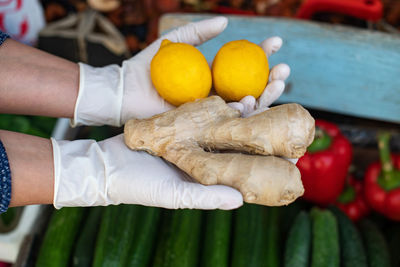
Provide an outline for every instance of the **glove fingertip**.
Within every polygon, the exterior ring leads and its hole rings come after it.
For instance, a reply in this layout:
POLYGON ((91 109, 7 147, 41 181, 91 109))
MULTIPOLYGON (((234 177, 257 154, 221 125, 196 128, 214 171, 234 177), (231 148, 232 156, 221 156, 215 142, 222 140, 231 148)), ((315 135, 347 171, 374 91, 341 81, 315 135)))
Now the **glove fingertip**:
POLYGON ((216 23, 217 26, 218 24, 220 28, 225 29, 228 24, 228 20, 227 17, 223 16, 218 16, 212 19, 214 23, 216 23))
POLYGON ((200 44, 213 38, 220 34, 220 33, 224 31, 228 24, 228 20, 226 17, 222 16, 218 16, 208 20, 200 21, 196 28, 200 38, 200 44))
POLYGON ((269 106, 280 97, 283 92, 285 87, 285 83, 283 81, 279 80, 274 80, 269 83, 260 97, 258 101, 258 108, 268 107, 269 106))
POLYGON ((298 158, 284 158, 284 159, 289 161, 290 162, 294 164, 297 164, 298 160, 298 158))
POLYGON ((244 97, 240 100, 240 103, 244 104, 242 105, 247 105, 252 106, 250 105, 255 105, 256 99, 255 100, 254 96, 250 95, 248 95, 244 97))
POLYGON ((234 201, 222 203, 223 204, 219 206, 218 209, 225 210, 229 210, 236 209, 242 206, 243 204, 243 200, 241 201, 234 201))
POLYGON ((276 65, 271 69, 270 74, 270 81, 278 80, 285 81, 289 76, 291 72, 291 71, 290 67, 286 64, 285 63, 281 63, 276 65))
POLYGON ((196 46, 201 44, 215 37, 221 33, 226 27, 228 23, 228 18, 221 16, 190 23, 186 25, 180 27, 175 30, 167 35, 171 41, 187 43, 196 46))
POLYGON ((226 104, 228 105, 228 106, 236 110, 240 111, 241 114, 244 110, 244 105, 242 103, 238 102, 231 102, 226 104))
POLYGON ((232 188, 227 186, 218 185, 214 186, 217 187, 215 191, 215 197, 209 199, 213 199, 214 203, 216 209, 228 210, 235 209, 243 205, 243 198, 241 193, 235 189, 232 188))
POLYGON ((218 209, 229 210, 237 208, 243 205, 243 198, 240 192, 233 188, 228 186, 222 185, 211 185, 207 186, 202 186, 201 190, 196 190, 197 201, 193 201, 193 208, 198 209, 208 209, 206 210, 214 209, 218 209))
POLYGON ((263 41, 260 45, 263 49, 268 57, 277 52, 281 47, 283 43, 283 41, 280 37, 276 36, 275 37, 271 37, 263 41))

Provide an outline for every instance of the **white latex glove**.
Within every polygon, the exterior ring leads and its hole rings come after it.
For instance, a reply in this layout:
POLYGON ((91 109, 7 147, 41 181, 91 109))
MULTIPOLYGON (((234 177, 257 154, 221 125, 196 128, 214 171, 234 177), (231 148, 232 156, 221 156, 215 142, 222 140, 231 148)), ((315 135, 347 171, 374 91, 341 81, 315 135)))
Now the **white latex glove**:
POLYGON ((55 176, 54 199, 53 203, 56 208, 75 206, 97 206, 114 205, 122 203, 169 208, 222 209, 233 209, 243 205, 243 200, 240 192, 230 187, 219 185, 206 186, 193 182, 185 173, 158 157, 152 156, 145 152, 131 150, 125 145, 122 134, 100 142, 89 140, 63 141, 52 140, 54 160, 55 176))
POLYGON ((153 85, 150 76, 150 63, 153 57, 158 50, 163 39, 168 39, 173 42, 182 42, 197 46, 218 35, 226 28, 228 21, 226 17, 215 17, 215 18, 204 20, 186 25, 178 28, 164 35, 138 54, 130 59, 123 62, 122 68, 117 65, 112 65, 101 68, 95 68, 80 62, 80 77, 79 92, 74 114, 74 118, 71 123, 73 126, 80 125, 101 125, 106 124, 115 126, 119 126, 125 123, 128 119, 135 118, 147 118, 166 111, 175 107, 160 97, 153 85))
MULTIPOLYGON (((269 76, 269 81, 266 87, 261 95, 257 100, 252 96, 247 96, 242 99, 238 102, 232 102, 227 105, 240 111, 243 118, 244 117, 249 117, 264 111, 268 109, 268 108, 274 101, 278 99, 283 92, 285 87, 285 81, 290 74, 290 68, 287 64, 281 63, 271 68, 269 76)), ((282 44, 282 39, 279 37, 272 37, 263 41, 260 45, 262 47, 268 58, 274 53, 275 53, 281 48, 282 44)))

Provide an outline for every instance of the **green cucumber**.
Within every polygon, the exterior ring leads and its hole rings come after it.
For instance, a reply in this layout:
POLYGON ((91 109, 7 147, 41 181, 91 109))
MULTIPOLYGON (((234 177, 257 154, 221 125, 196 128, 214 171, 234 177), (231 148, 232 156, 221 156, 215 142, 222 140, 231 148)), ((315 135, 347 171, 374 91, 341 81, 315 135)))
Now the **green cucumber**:
POLYGON ((81 233, 77 241, 74 251, 72 259, 72 266, 76 267, 80 267, 91 266, 95 247, 95 244, 100 223, 103 207, 96 207, 88 209, 89 213, 86 220, 84 221, 84 225, 81 231, 81 233))
POLYGON ((340 242, 341 254, 341 266, 346 267, 352 267, 357 266, 362 267, 366 267, 368 266, 366 253, 363 245, 362 238, 360 233, 349 217, 336 207, 331 207, 330 209, 334 214, 336 216, 339 228, 339 238, 340 242))
POLYGON ((8 207, 7 212, 0 214, 0 223, 6 227, 10 226, 12 222, 16 219, 17 215, 17 211, 22 207, 12 207, 14 208, 9 208, 8 207))
POLYGON ((150 262, 156 239, 159 220, 161 210, 159 208, 140 206, 139 216, 138 220, 135 224, 135 232, 132 241, 127 262, 129 267, 141 267, 148 266, 150 262))
POLYGON ((284 267, 309 267, 309 256, 311 245, 311 222, 309 214, 305 211, 301 211, 296 217, 289 231, 288 237, 286 242, 284 258, 284 267))
POLYGON ((287 239, 287 235, 289 232, 295 219, 300 212, 304 210, 308 210, 309 209, 308 205, 310 204, 303 201, 299 199, 294 202, 293 202, 286 206, 280 207, 281 211, 281 217, 282 217, 280 226, 281 230, 281 234, 285 240, 287 239))
POLYGON ((139 217, 138 210, 139 212, 138 206, 132 205, 120 205, 116 206, 109 206, 105 208, 96 242, 93 267, 100 267, 125 266, 128 259, 129 248, 134 236, 135 223, 139 217))
POLYGON ((154 267, 190 267, 197 266, 198 263, 200 243, 201 223, 202 212, 199 210, 193 210, 183 209, 181 210, 177 210, 167 211, 163 220, 162 230, 159 242, 157 247, 153 264, 154 267))
POLYGON ((266 262, 267 266, 272 267, 280 267, 280 211, 281 211, 280 207, 269 207, 267 211, 267 227, 266 231, 267 237, 267 246, 268 248, 266 252, 267 256, 267 260, 266 262))
POLYGON ((201 266, 206 267, 227 267, 229 264, 229 259, 230 237, 231 231, 232 211, 220 210, 212 210, 210 211, 206 211, 204 244, 202 251, 201 266))
POLYGON ((369 267, 389 267, 391 266, 389 250, 388 245, 382 233, 376 225, 371 221, 367 219, 362 219, 359 223, 359 225, 363 238, 368 260, 369 267))
POLYGON ((337 222, 335 216, 328 210, 322 210, 318 208, 313 208, 310 213, 312 221, 312 248, 311 267, 339 267, 340 263, 339 234, 337 222))
POLYGON ((268 258, 268 247, 267 224, 268 223, 267 216, 267 212, 268 208, 264 206, 252 204, 244 204, 241 208, 237 209, 234 215, 233 251, 232 262, 232 267, 260 267, 267 266, 268 258))
POLYGON ((386 236, 388 243, 392 266, 400 266, 400 255, 399 251, 400 237, 400 223, 398 222, 392 222, 392 224, 390 227, 386 227, 387 230, 385 231, 387 234, 386 236))
POLYGON ((0 233, 5 233, 10 232, 17 227, 20 221, 21 216, 23 212, 24 207, 11 207, 13 208, 8 208, 8 210, 4 213, 0 214, 0 233))
POLYGON ((47 229, 41 246, 36 264, 37 267, 61 267, 68 266, 71 255, 80 227, 80 225, 84 216, 84 208, 64 208, 54 211, 52 215, 47 229))

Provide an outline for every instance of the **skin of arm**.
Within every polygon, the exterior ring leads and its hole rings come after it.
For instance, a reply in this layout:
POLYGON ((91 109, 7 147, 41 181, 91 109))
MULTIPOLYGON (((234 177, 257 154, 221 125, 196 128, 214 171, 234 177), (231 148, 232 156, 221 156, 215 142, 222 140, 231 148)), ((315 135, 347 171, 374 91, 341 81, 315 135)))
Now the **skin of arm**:
POLYGON ((51 141, 48 139, 4 130, 0 130, 0 138, 6 150, 10 165, 12 180, 12 189, 10 207, 17 206, 21 206, 35 204, 49 204, 53 203, 54 185, 54 176, 53 157, 51 141))
POLYGON ((75 63, 69 61, 34 48, 20 43, 11 39, 7 39, 0 47, 0 113, 32 115, 40 115, 52 117, 61 117, 72 118, 78 93, 79 83, 79 66, 75 63))
MULTIPOLYGON (((72 62, 20 43, 8 38, 0 47, 0 113, 49 116, 50 117, 61 117, 72 118, 78 93, 79 83, 79 66, 72 62)), ((8 131, 0 130, 0 139, 3 143, 7 153, 11 170, 12 180, 12 193, 10 207, 34 204, 49 204, 53 203, 54 185, 54 170, 51 140, 42 138, 8 131)))

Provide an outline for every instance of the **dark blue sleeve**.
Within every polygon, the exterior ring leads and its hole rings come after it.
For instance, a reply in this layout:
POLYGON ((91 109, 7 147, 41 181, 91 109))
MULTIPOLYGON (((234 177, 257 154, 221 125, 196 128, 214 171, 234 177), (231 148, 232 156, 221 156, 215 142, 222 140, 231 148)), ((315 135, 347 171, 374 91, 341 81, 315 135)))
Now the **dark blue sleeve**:
MULTIPOLYGON (((0 141, 0 213, 7 211, 10 202, 11 196, 11 172, 6 152, 2 142, 0 141)), ((8 35, 0 31, 0 45, 9 37, 8 35)))
POLYGON ((5 33, 4 34, 1 30, 0 32, 0 44, 1 46, 3 42, 8 38, 9 38, 9 35, 5 33))
POLYGON ((11 198, 11 172, 6 152, 2 142, 0 140, 0 213, 7 211, 11 198))

